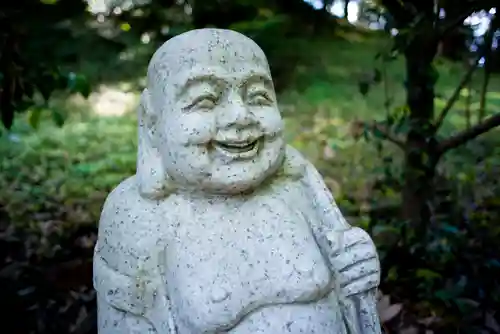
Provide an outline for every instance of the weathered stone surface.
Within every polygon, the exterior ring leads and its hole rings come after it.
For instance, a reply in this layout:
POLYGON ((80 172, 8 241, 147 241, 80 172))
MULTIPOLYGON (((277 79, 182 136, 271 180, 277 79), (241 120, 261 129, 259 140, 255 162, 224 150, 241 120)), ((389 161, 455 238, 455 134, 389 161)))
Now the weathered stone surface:
POLYGON ((375 306, 375 292, 379 283, 380 269, 376 250, 368 234, 346 222, 316 169, 294 149, 286 145, 283 138, 283 126, 266 57, 260 48, 249 38, 229 30, 203 29, 188 32, 169 40, 154 54, 148 69, 148 84, 142 95, 139 111, 139 143, 136 175, 124 181, 108 196, 102 212, 94 262, 94 283, 98 296, 100 334, 150 333, 165 334, 231 333, 236 334, 265 333, 271 334, 292 333, 340 334, 347 333, 381 333, 375 306))

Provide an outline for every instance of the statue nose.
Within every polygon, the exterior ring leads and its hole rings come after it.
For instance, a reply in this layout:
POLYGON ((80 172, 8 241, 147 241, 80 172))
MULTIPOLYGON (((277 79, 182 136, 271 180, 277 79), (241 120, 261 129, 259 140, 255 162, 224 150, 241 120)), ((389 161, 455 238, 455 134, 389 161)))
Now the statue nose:
POLYGON ((232 127, 243 128, 251 125, 256 123, 255 117, 253 114, 243 102, 235 101, 228 106, 220 116, 219 120, 220 125, 224 127, 232 127))

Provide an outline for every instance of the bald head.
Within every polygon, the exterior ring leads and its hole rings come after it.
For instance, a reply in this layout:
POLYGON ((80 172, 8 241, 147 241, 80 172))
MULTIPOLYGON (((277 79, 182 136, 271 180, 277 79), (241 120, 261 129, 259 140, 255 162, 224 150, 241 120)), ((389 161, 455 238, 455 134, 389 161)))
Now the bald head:
POLYGON ((254 41, 240 33, 230 30, 210 28, 189 31, 173 38, 164 43, 154 54, 149 64, 148 71, 148 86, 150 90, 159 85, 163 88, 162 94, 170 92, 181 89, 185 82, 197 72, 201 72, 206 76, 224 73, 229 74, 235 74, 245 72, 254 72, 270 76, 269 66, 264 52, 254 41))

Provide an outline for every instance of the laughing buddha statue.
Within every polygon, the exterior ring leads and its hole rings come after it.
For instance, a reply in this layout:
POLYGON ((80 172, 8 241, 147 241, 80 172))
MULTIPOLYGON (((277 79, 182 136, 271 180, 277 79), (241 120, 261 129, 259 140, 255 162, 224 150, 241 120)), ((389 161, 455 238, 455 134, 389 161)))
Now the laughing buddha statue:
POLYGON ((315 167, 283 140, 284 123, 280 113, 266 56, 256 43, 240 33, 219 29, 200 29, 187 32, 171 39, 155 52, 148 67, 146 88, 142 93, 138 112, 139 134, 137 171, 109 194, 102 211, 94 260, 94 285, 97 292, 99 334, 198 334, 205 333, 256 334, 293 334, 304 333, 327 334, 377 334, 381 332, 376 307, 376 291, 380 278, 380 265, 375 246, 367 233, 347 223, 315 167))

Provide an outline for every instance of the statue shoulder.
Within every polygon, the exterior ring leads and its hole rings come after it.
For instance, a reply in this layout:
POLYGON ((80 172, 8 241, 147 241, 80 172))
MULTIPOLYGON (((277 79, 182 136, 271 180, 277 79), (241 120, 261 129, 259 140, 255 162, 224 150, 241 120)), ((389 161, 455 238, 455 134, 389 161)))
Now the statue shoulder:
POLYGON ((316 168, 305 156, 292 146, 288 145, 287 144, 285 152, 285 158, 283 166, 283 170, 285 175, 291 177, 296 180, 300 180, 315 191, 329 192, 325 185, 321 175, 316 168))
POLYGON ((320 233, 330 230, 344 230, 350 228, 340 211, 331 192, 325 183, 322 176, 313 164, 309 161, 296 149, 287 145, 286 152, 286 158, 285 163, 293 167, 287 167, 296 170, 300 170, 300 180, 309 193, 311 199, 314 204, 315 209, 319 215, 321 223, 317 226, 312 228, 320 233))
POLYGON ((136 276, 138 272, 148 272, 157 264, 150 264, 156 256, 152 256, 153 253, 162 251, 162 230, 157 218, 160 207, 160 202, 146 199, 140 196, 135 176, 121 182, 108 196, 103 206, 99 223, 98 236, 95 252, 109 267, 125 275, 136 276))
POLYGON ((143 205, 149 203, 147 202, 153 203, 152 201, 148 201, 140 196, 138 184, 136 176, 134 175, 124 180, 109 193, 105 201, 102 212, 105 213, 111 209, 117 207, 129 207, 132 205, 143 205), (140 203, 135 203, 138 201, 140 203))
MULTIPOLYGON (((300 177, 299 179, 307 185, 314 192, 318 192, 328 194, 328 197, 331 197, 331 193, 326 186, 321 175, 313 164, 306 158, 296 149, 288 145, 286 149, 285 169, 294 170, 300 177)), ((332 202, 333 198, 328 201, 332 202)))

